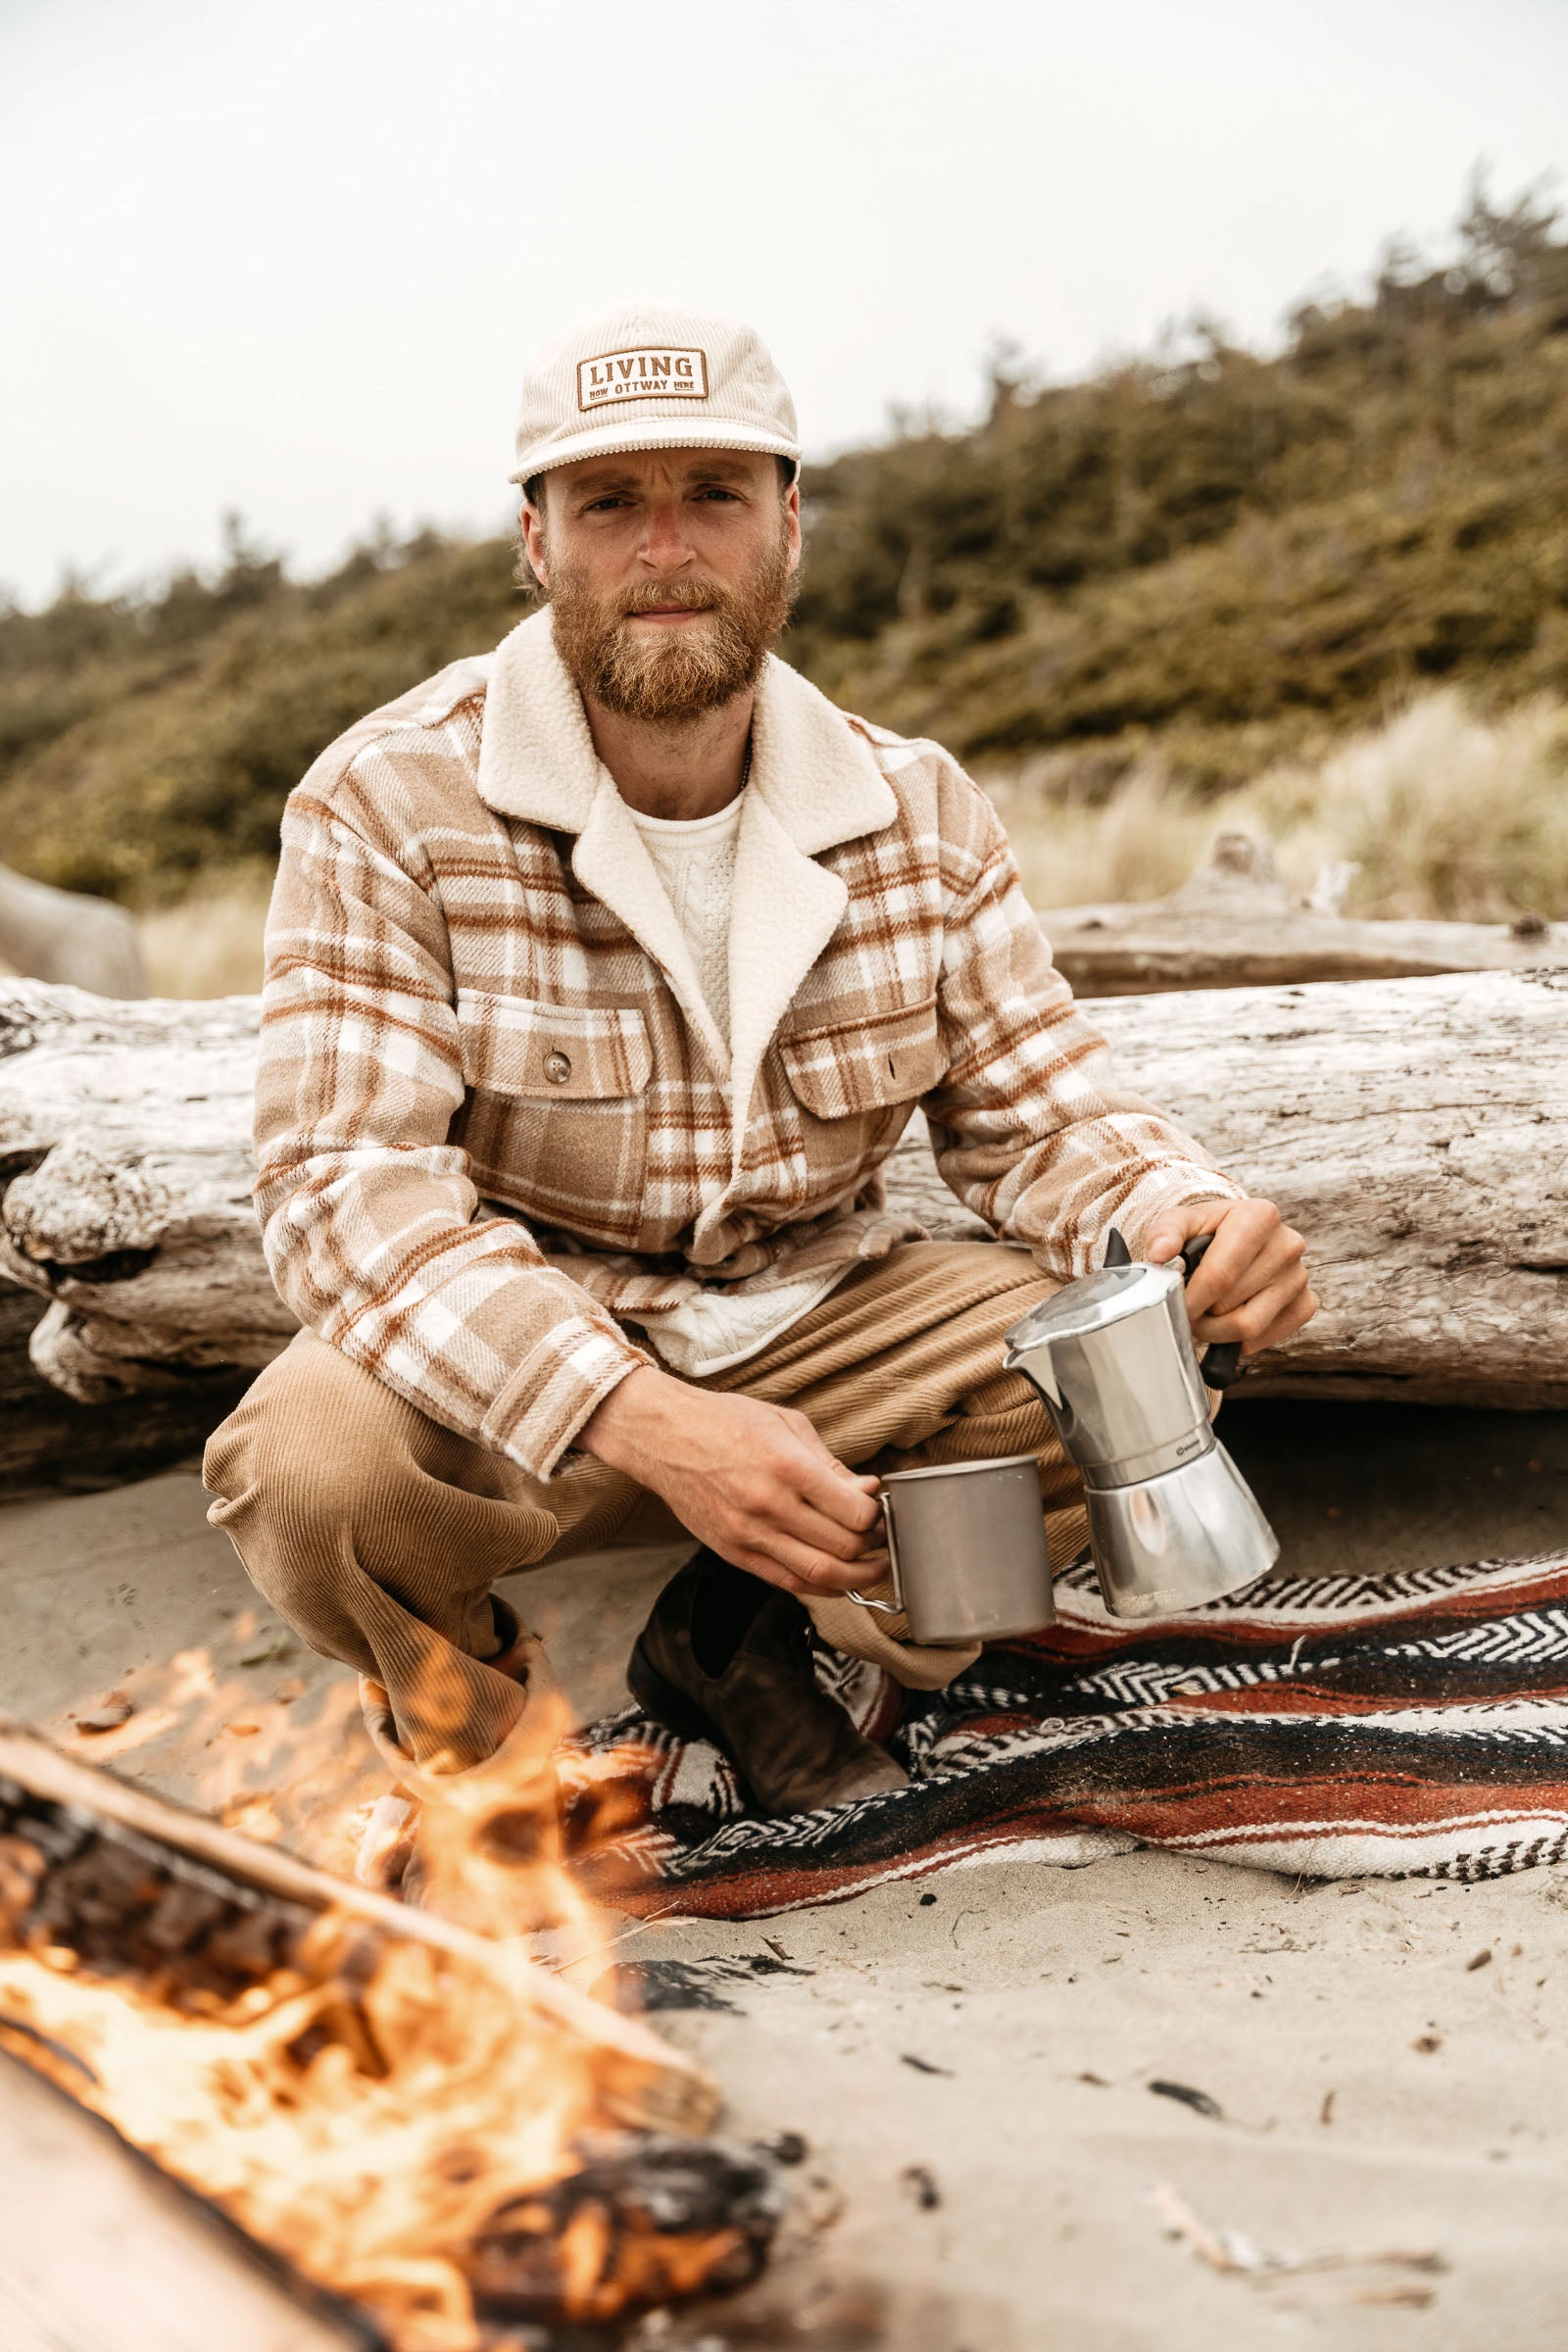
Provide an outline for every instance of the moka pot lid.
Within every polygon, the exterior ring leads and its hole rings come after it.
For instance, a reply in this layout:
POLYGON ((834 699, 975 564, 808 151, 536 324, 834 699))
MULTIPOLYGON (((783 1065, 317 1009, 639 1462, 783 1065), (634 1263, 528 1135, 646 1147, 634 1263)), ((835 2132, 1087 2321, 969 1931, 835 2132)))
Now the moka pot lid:
POLYGON ((1019 1354, 1041 1345, 1064 1339, 1085 1337, 1157 1306, 1184 1285, 1183 1265, 1179 1258, 1166 1265, 1155 1266, 1141 1262, 1104 1268, 1074 1281, 1033 1310, 1006 1333, 1008 1350, 1019 1354))

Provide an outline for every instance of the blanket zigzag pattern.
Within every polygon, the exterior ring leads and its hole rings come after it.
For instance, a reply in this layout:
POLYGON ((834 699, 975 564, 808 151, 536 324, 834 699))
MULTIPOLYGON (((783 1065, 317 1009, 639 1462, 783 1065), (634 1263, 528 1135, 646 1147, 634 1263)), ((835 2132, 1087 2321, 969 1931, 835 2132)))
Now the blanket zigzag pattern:
POLYGON ((1086 1566, 1057 1579, 1058 1624, 1035 1639, 996 1644, 944 1691, 902 1695, 876 1670, 834 1655, 818 1659, 819 1678, 910 1772, 907 1787, 851 1805, 776 1821, 750 1814, 732 1767, 709 1745, 679 1740, 630 1708, 581 1734, 573 1744, 601 1788, 608 1769, 634 1804, 607 1834, 577 1823, 577 1869, 592 1890, 631 1911, 751 1918, 849 1896, 874 1884, 1009 1854, 1072 1865, 1143 1843, 1307 1877, 1430 1876, 1475 1882, 1568 1857, 1568 1552, 1368 1576, 1279 1577, 1188 1617, 1133 1627, 1108 1617, 1086 1566))
POLYGON ((1568 1648, 1568 1611, 1530 1611, 1508 1620, 1461 1628, 1426 1642, 1408 1645, 1407 1654, 1430 1654, 1501 1663, 1524 1663, 1563 1656, 1568 1648))

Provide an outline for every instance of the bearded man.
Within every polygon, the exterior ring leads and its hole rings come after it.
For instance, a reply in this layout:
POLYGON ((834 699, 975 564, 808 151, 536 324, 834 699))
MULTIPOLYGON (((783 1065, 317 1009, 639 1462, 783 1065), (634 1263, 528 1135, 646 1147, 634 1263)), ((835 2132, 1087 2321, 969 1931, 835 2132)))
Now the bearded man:
POLYGON ((686 1535, 697 1547, 660 1598, 631 1657, 630 1688, 656 1719, 725 1748, 760 1809, 799 1811, 896 1787, 906 1776, 816 1682, 812 1640, 881 1662, 906 1687, 939 1687, 975 1653, 919 1647, 847 1594, 879 1576, 877 1477, 890 1469, 1035 1451, 1058 1563, 1083 1545, 1080 1490, 1032 1390, 1001 1367, 1003 1333, 1063 1281, 1100 1264, 1112 1224, 1155 1262, 1214 1233, 1188 1298, 1198 1335, 1254 1349, 1285 1340, 1313 1313, 1298 1237, 1112 1074, 1106 1050, 1051 961, 994 808, 945 751, 844 714, 768 650, 785 622, 801 549, 796 411, 764 346, 737 319, 641 304, 585 322, 541 356, 526 381, 516 449, 524 560, 549 602, 488 657, 460 661, 347 732, 291 796, 270 926, 257 1124, 259 1211, 273 1278, 304 1329, 210 1443, 206 1482, 252 1579, 311 1646, 358 1668, 370 1729, 401 1782, 480 1768, 521 1736, 542 1658, 495 1581, 565 1554, 686 1535), (918 1104, 945 1180, 998 1241, 938 1244, 886 1204, 880 1169, 918 1104))

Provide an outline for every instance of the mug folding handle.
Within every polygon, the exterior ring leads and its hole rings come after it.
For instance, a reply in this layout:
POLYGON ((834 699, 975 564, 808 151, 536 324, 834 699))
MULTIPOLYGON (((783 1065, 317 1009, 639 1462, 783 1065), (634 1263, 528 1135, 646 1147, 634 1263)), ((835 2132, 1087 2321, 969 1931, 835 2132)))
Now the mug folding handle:
POLYGON ((885 1487, 878 1497, 884 1519, 894 1598, 892 1603, 871 1599, 857 1590, 850 1591, 846 1597, 872 1611, 889 1614, 903 1613, 905 1608, 894 1522, 893 1499, 885 1487))

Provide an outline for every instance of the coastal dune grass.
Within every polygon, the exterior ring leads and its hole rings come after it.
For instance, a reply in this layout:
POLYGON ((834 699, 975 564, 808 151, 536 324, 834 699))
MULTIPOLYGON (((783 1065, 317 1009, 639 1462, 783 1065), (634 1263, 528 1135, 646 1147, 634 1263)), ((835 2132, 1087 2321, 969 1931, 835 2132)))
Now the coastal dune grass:
POLYGON ((152 995, 195 1000, 259 991, 263 976, 263 938, 270 887, 265 875, 195 893, 176 905, 158 908, 140 917, 139 929, 148 989, 152 995))
POLYGON ((1360 918, 1410 918, 1500 922, 1528 913, 1568 920, 1568 708, 1544 697, 1493 717, 1477 711, 1456 689, 1443 689, 1416 698, 1380 726, 1354 731, 1317 760, 1272 762, 1254 781, 1221 795, 1201 794, 1170 771, 1156 747, 1093 805, 1041 767, 984 778, 1009 829, 1033 905, 1044 907, 1154 899, 1174 889, 1205 860, 1219 833, 1241 830, 1270 842, 1286 888, 1305 899, 1328 866, 1354 866, 1342 911, 1360 918))

